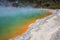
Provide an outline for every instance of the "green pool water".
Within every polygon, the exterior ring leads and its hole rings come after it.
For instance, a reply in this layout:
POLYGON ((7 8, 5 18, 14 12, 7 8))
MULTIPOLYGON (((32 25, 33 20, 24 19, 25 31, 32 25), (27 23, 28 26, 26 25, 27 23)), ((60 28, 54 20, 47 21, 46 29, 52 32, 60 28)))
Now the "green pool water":
POLYGON ((34 9, 34 8, 8 8, 7 7, 6 8, 5 7, 4 8, 2 7, 0 8, 0 40, 8 40, 9 38, 15 37, 25 32, 24 30, 28 29, 26 27, 28 27, 29 24, 30 24, 30 21, 32 23, 32 20, 37 20, 37 19, 40 19, 42 16, 44 16, 46 13, 49 13, 46 11, 45 10, 41 10, 41 9, 34 9), (26 26, 27 25, 27 26, 26 26), (25 27, 25 28, 24 28, 25 27), (23 28, 24 28, 24 29, 23 28))

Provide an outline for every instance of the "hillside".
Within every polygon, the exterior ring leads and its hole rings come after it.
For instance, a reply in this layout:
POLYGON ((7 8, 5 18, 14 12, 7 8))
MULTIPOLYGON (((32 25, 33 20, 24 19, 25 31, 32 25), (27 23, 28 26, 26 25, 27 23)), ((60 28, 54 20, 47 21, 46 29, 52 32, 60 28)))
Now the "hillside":
POLYGON ((8 6, 6 5, 11 4, 9 5, 16 7, 23 7, 30 6, 34 8, 45 8, 56 9, 60 9, 60 0, 0 0, 0 4, 1 6, 1 2, 5 4, 4 5, 8 6), (7 4, 7 3, 8 3, 9 4, 7 4))

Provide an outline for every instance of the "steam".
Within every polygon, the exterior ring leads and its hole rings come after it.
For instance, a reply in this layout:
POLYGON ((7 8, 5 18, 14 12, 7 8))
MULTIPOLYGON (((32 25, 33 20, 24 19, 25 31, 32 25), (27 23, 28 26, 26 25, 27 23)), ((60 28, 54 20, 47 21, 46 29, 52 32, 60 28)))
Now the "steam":
POLYGON ((34 8, 28 7, 30 8, 27 7, 23 8, 25 7, 20 8, 10 7, 1 7, 0 5, 0 16, 13 16, 20 15, 22 12, 23 16, 25 14, 26 15, 36 13, 41 13, 42 11, 45 12, 45 10, 36 8, 34 8))
MULTIPOLYGON (((41 9, 41 8, 34 8, 34 7, 36 4, 32 4, 33 5, 29 4, 27 1, 25 4, 22 4, 22 3, 18 4, 18 1, 15 2, 10 2, 5 0, 5 1, 0 1, 0 16, 15 16, 15 15, 19 15, 19 14, 23 13, 23 14, 29 14, 29 13, 31 14, 31 13, 37 13, 38 12, 41 13, 42 10, 44 9, 41 9), (11 5, 14 4, 14 6, 11 5), (16 3, 15 5, 14 3, 16 3), (18 4, 18 5, 17 5, 18 4)), ((45 10, 43 12, 45 12, 45 10)))

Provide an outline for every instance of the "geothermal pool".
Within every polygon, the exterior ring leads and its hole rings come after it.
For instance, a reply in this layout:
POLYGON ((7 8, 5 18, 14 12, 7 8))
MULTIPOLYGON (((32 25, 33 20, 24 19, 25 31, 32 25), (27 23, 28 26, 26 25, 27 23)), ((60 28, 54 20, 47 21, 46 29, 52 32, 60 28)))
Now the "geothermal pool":
POLYGON ((26 29, 27 30, 29 25, 32 23, 33 23, 38 19, 44 18, 45 17, 51 14, 51 13, 45 10, 34 8, 14 8, 4 7, 0 7, 0 40, 7 40, 11 38, 13 38, 17 36, 22 35, 25 31, 26 33, 26 29))

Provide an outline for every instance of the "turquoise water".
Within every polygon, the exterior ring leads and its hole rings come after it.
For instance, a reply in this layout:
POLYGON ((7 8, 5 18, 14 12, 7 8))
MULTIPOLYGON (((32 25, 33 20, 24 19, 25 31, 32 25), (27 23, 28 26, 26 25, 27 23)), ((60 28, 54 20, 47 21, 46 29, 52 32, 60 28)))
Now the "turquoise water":
POLYGON ((15 37, 23 33, 23 32, 25 32, 25 30, 27 29, 28 26, 33 21, 40 18, 40 17, 46 14, 45 13, 47 13, 47 11, 44 10, 41 10, 41 9, 35 9, 35 8, 10 8, 8 7, 8 8, 7 7, 0 7, 0 38, 1 40, 8 40, 9 38, 15 37), (24 27, 25 27, 25 28, 24 27), (24 29, 23 29, 24 28, 24 29))

